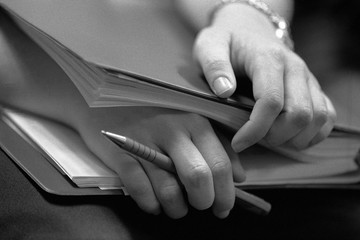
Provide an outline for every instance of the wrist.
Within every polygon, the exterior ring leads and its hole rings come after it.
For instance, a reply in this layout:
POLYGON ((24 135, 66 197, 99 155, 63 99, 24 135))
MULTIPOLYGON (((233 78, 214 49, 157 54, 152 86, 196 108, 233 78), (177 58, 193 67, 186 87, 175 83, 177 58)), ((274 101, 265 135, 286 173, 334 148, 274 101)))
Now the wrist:
MULTIPOLYGON (((236 19, 240 18, 242 21, 247 23, 247 27, 251 28, 255 26, 251 20, 246 19, 247 13, 251 16, 257 16, 257 18, 249 18, 252 19, 256 19, 264 23, 269 23, 273 28, 273 32, 274 36, 286 45, 289 49, 293 50, 293 43, 290 34, 289 25, 286 20, 271 9, 267 4, 262 1, 258 0, 219 0, 210 14, 210 24, 217 20, 218 14, 226 18, 227 15, 234 16, 238 15, 236 19), (235 12, 231 12, 232 8, 235 12), (258 18, 262 16, 262 19, 258 18), (227 12, 226 14, 223 12, 227 12)), ((253 31, 259 31, 259 29, 253 29, 253 31)), ((237 24, 235 23, 229 23, 232 24, 237 24)))

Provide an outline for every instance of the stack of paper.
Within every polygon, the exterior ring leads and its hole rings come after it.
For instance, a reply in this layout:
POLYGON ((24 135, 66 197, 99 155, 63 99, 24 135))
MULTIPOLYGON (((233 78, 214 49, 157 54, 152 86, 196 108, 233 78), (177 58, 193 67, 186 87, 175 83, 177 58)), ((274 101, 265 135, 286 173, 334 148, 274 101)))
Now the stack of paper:
POLYGON ((90 151, 77 133, 68 127, 50 120, 29 115, 18 113, 4 109, 2 112, 2 119, 39 151, 62 173, 68 177, 79 187, 121 188, 122 184, 117 174, 109 168, 90 151))
POLYGON ((239 95, 231 99, 225 100, 216 97, 210 90, 201 73, 192 60, 192 53, 193 35, 170 8, 165 9, 160 5, 152 1, 135 1, 125 0, 101 2, 97 1, 81 1, 57 0, 49 2, 38 0, 31 1, 3 0, 3 5, 22 29, 50 55, 62 68, 78 88, 89 105, 93 107, 122 106, 159 106, 199 113, 237 129, 248 119, 252 101, 239 95))
MULTIPOLYGON (((0 5, 9 13, 22 29, 50 55, 62 68, 77 87, 90 107, 126 106, 153 106, 166 107, 198 113, 218 121, 234 129, 238 129, 248 120, 253 101, 242 94, 236 94, 230 99, 219 99, 212 93, 202 75, 200 69, 196 67, 192 59, 192 48, 194 36, 168 2, 153 0, 146 1, 140 0, 94 1, 80 0, 76 1, 68 0, 54 0, 50 1, 36 0, 27 1, 17 0, 0 0, 0 5)), ((360 131, 360 110, 357 106, 357 99, 343 99, 349 91, 355 92, 360 90, 359 86, 353 87, 350 80, 347 85, 335 78, 330 83, 328 78, 323 86, 325 91, 330 95, 339 113, 338 127, 360 131), (348 116, 348 107, 353 116, 348 116)), ((351 98, 356 97, 356 94, 350 94, 351 98)), ((247 93, 252 90, 246 89, 247 93)))

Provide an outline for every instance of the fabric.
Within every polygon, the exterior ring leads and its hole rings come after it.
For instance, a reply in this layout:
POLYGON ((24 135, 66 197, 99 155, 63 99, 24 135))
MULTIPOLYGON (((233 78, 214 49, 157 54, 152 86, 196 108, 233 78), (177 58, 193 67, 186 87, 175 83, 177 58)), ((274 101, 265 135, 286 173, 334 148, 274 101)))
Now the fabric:
POLYGON ((172 220, 164 215, 156 216, 149 215, 141 211, 130 198, 119 196, 81 197, 65 197, 48 194, 37 187, 4 153, 0 150, 0 239, 85 239, 200 239, 315 239, 358 239, 360 235, 360 192, 356 190, 309 190, 293 189, 278 189, 255 192, 271 202, 273 206, 272 212, 266 217, 255 216, 235 207, 228 219, 220 220, 214 217, 210 211, 202 212, 191 210, 188 216, 179 220, 172 220))

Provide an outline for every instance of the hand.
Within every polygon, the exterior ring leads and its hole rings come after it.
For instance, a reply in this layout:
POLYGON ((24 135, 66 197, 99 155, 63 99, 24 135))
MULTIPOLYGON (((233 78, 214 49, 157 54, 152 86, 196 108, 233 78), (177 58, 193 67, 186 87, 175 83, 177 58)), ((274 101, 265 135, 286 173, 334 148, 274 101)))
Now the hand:
POLYGON ((253 88, 253 95, 256 101, 249 120, 235 135, 232 141, 233 148, 237 151, 241 151, 262 139, 272 146, 289 146, 301 149, 314 145, 328 136, 332 130, 336 117, 336 112, 331 102, 321 89, 316 79, 301 58, 289 49, 275 37, 275 30, 267 16, 250 6, 243 4, 229 4, 219 9, 211 25, 200 32, 194 45, 194 55, 202 68, 209 85, 219 97, 230 97, 236 88, 236 81, 234 72, 244 73, 251 79, 253 88))
MULTIPOLYGON (((90 148, 109 166, 117 172, 130 195, 142 209, 149 213, 158 214, 162 209, 169 217, 178 218, 185 216, 188 210, 188 204, 197 209, 201 210, 211 208, 215 215, 221 218, 226 217, 233 206, 235 198, 233 176, 231 163, 229 158, 207 119, 198 115, 165 109, 145 107, 127 108, 104 108, 92 109, 88 116, 83 117, 88 121, 80 120, 76 127, 90 148), (100 132, 102 129, 127 136, 168 155, 174 162, 178 177, 157 167, 153 164, 132 156, 107 140, 100 132)), ((240 165, 236 165, 237 175, 244 176, 240 165)))

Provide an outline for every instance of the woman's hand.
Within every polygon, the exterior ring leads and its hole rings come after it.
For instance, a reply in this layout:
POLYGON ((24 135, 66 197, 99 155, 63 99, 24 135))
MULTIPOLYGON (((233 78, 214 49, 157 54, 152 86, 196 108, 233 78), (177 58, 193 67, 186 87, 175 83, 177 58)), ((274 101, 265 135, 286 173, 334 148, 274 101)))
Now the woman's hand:
MULTIPOLYGON (((234 191, 233 173, 232 165, 228 156, 207 119, 198 115, 165 109, 145 107, 127 107, 122 108, 104 108, 92 109, 84 119, 80 119, 75 126, 92 151, 109 166, 118 173, 129 194, 144 211, 158 215, 162 209, 169 217, 178 218, 185 216, 188 210, 188 205, 199 210, 210 208, 218 218, 225 218, 233 207, 235 198, 234 191), (129 154, 107 140, 100 132, 102 129, 127 136, 166 154, 173 160, 177 172, 177 176, 165 171, 150 163, 129 154)), ((238 163, 234 169, 237 175, 243 176, 243 172, 238 163)))
POLYGON ((233 148, 237 151, 241 151, 262 139, 272 146, 289 146, 301 149, 314 145, 328 136, 335 122, 336 112, 331 102, 321 89, 316 79, 301 58, 283 44, 280 40, 275 37, 275 29, 265 14, 245 4, 228 4, 217 10, 211 25, 200 31, 197 37, 194 47, 194 54, 201 67, 210 86, 219 97, 230 97, 235 90, 237 82, 234 72, 245 74, 251 79, 253 88, 253 95, 256 101, 249 120, 235 135, 232 142, 233 148))

